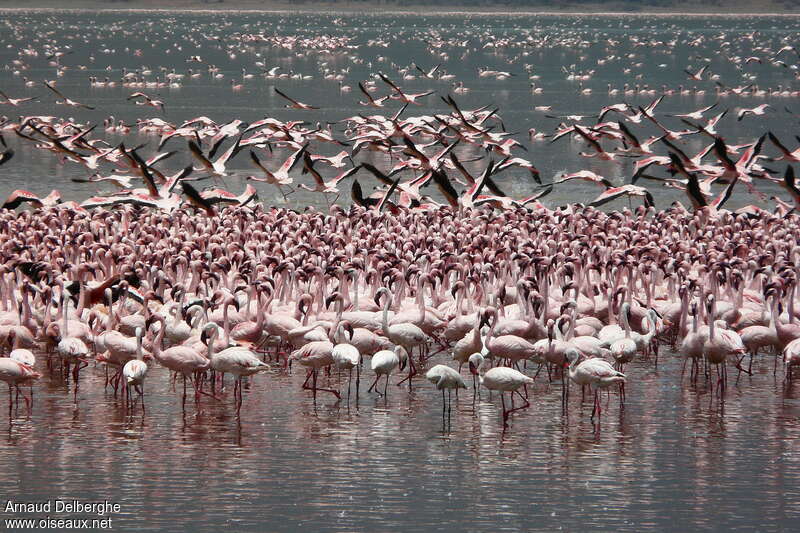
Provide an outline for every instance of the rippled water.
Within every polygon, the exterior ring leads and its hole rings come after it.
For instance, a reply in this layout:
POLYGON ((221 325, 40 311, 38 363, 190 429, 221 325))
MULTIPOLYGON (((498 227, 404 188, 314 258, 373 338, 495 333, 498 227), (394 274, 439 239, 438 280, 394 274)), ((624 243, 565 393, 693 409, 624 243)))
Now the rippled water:
POLYGON ((800 433, 800 384, 786 385, 772 374, 772 356, 759 356, 753 377, 744 376, 721 398, 680 376, 680 359, 663 354, 657 370, 651 361, 638 361, 629 367, 628 401, 622 410, 614 393, 598 423, 590 421, 591 396, 583 402, 573 386, 569 410, 562 414, 559 384, 549 385, 543 372, 531 390, 531 408, 512 415, 510 427, 503 432, 499 398, 484 391, 475 403, 470 389, 454 400, 450 427, 443 426, 440 393, 424 380, 414 380, 413 392, 391 385, 387 400, 365 392, 372 376, 363 375, 360 398, 336 403, 331 395, 320 396, 315 407, 309 392, 300 390, 304 375, 275 369, 255 379, 245 393, 241 419, 237 419, 229 392, 222 403, 204 397, 196 407, 190 398, 184 411, 164 369, 153 369, 146 384, 145 408, 126 409, 122 401, 103 389, 103 370, 90 367, 83 372, 77 394, 57 376, 46 375, 36 386, 32 414, 22 405, 8 422, 0 446, 0 492, 18 500, 76 499, 120 502, 121 512, 112 516, 115 527, 151 530, 216 531, 225 524, 238 530, 282 531, 431 530, 509 531, 514 530, 676 530, 789 530, 800 517, 795 501, 800 497, 800 463, 795 446, 800 433))
MULTIPOLYGON (((229 392, 222 403, 206 398, 183 409, 164 369, 153 368, 146 384, 145 409, 127 410, 121 400, 103 388, 103 369, 90 367, 82 373, 79 390, 49 372, 34 386, 34 409, 0 413, 0 493, 17 501, 42 501, 54 498, 120 502, 122 512, 112 515, 114 528, 160 531, 216 531, 226 526, 235 531, 424 531, 601 530, 606 531, 793 530, 800 521, 800 460, 796 445, 800 430, 800 384, 787 385, 772 373, 772 356, 758 358, 754 377, 744 376, 721 398, 681 377, 681 359, 664 354, 656 371, 651 361, 638 361, 629 367, 628 401, 622 410, 614 393, 599 424, 590 421, 591 397, 582 402, 574 389, 567 414, 560 409, 560 389, 541 374, 532 390, 532 408, 513 414, 510 427, 503 432, 499 399, 485 393, 473 404, 471 389, 454 402, 450 428, 443 428, 440 393, 422 379, 415 380, 413 392, 391 385, 388 400, 365 393, 372 376, 365 370, 360 399, 336 404, 328 394, 314 402, 300 387, 305 375, 275 369, 252 380, 240 418, 236 418, 229 392)), ((467 108, 496 103, 510 131, 552 130, 559 122, 532 111, 534 105, 551 104, 555 114, 593 111, 616 100, 605 96, 606 83, 624 84, 621 61, 599 71, 586 85, 595 88, 594 96, 579 97, 559 68, 577 62, 583 69, 609 54, 605 44, 610 35, 621 41, 613 53, 632 53, 629 36, 669 38, 680 25, 679 43, 671 53, 637 49, 647 84, 686 84, 681 69, 705 55, 732 86, 737 79, 729 64, 713 56, 719 35, 738 43, 754 31, 769 46, 798 34, 798 19, 582 17, 370 17, 349 19, 345 26, 333 25, 333 17, 238 14, 94 15, 16 15, 3 20, 2 44, 16 46, 38 39, 71 44, 75 50, 63 63, 85 64, 90 53, 96 57, 89 71, 69 70, 57 85, 68 95, 98 106, 96 113, 70 109, 68 115, 97 123, 110 114, 128 121, 157 114, 124 101, 132 89, 89 89, 86 77, 142 66, 185 69, 187 56, 198 54, 219 65, 226 79, 187 81, 181 90, 157 90, 167 102, 168 119, 175 122, 203 114, 222 122, 236 118, 255 120, 265 114, 283 119, 338 120, 362 111, 356 92, 340 96, 336 83, 320 80, 315 58, 298 58, 272 49, 261 50, 268 64, 315 75, 314 82, 253 80, 240 93, 231 93, 228 80, 253 63, 255 50, 228 58, 212 39, 196 49, 182 40, 196 27, 222 38, 246 24, 265 32, 343 32, 362 44, 377 36, 398 37, 386 50, 363 46, 356 54, 369 60, 380 53, 389 59, 380 65, 351 65, 350 84, 391 63, 432 65, 438 62, 420 38, 427 28, 471 39, 471 52, 463 61, 453 49, 443 65, 473 90, 457 99, 467 108), (478 66, 507 69, 506 53, 477 50, 478 34, 514 35, 523 30, 576 36, 595 42, 580 54, 566 46, 531 53, 513 64, 533 63, 542 76, 543 96, 531 95, 525 75, 500 82, 477 77, 478 66), (324 103, 322 112, 306 114, 285 110, 272 92, 275 84, 311 103, 324 103), (698 49, 679 44, 696 34, 716 37, 698 49), (124 39, 115 32, 116 23, 137 33, 124 39), (143 49, 139 57, 121 51, 143 49)), ((87 174, 81 166, 57 164, 53 157, 5 135, 18 155, 1 169, 0 196, 21 185, 43 195, 56 186, 69 198, 85 198, 88 186, 67 181, 87 174)), ((532 159, 548 178, 560 170, 589 168, 621 180, 631 172, 627 161, 621 170, 577 155, 582 148, 565 140, 553 146, 526 142, 532 159)), ((751 140, 769 128, 788 139, 797 124, 784 113, 738 123, 729 116, 723 126, 728 141, 751 140)), ((545 202, 551 205, 590 198, 598 191, 591 185, 578 184, 555 191, 545 202)), ((714 102, 714 96, 665 98, 659 112, 688 111, 714 102)), ((3 73, 2 88, 11 95, 44 94, 43 88, 25 89, 21 77, 3 73)), ((530 179, 511 171, 501 183, 516 197, 532 190, 530 179)), ((794 83, 786 72, 765 67, 758 72, 763 86, 794 83)), ((23 109, 25 113, 66 114, 47 97, 23 109)), ((23 74, 35 80, 54 77, 42 56, 23 74)), ((413 90, 431 87, 446 94, 449 83, 417 80, 401 83, 413 90)), ((445 106, 432 96, 415 112, 445 112, 445 106)), ((763 100, 727 98, 724 106, 755 106, 763 100)), ((653 187, 661 206, 679 195, 653 187)), ((321 202, 320 198, 297 193, 295 206, 321 202)), ((235 159, 237 174, 251 173, 245 156, 235 159)), ((14 48, 0 47, 0 63, 13 58, 14 48)), ((700 138, 690 140, 689 153, 705 145, 700 138)), ((262 189, 263 199, 277 202, 276 192, 262 189)), ((767 98, 778 110, 792 101, 767 98)), ((175 158, 167 167, 179 168, 188 161, 175 158)), ((227 182, 234 190, 243 184, 234 177, 227 182)), ((336 55, 337 69, 351 63, 336 55)), ((734 203, 753 201, 742 194, 734 203)), ((778 189, 759 185, 770 195, 778 189)))

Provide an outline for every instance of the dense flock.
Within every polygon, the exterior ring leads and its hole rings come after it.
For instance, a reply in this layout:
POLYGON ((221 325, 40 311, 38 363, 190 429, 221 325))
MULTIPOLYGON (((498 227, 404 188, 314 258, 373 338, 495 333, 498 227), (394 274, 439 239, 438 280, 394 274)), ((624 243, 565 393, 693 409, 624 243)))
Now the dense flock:
MULTIPOLYGON (((69 377, 77 396, 82 372, 107 372, 106 385, 144 408, 147 370, 158 363, 183 381, 182 402, 224 401, 230 389, 238 413, 245 397, 242 384, 268 368, 308 372, 303 388, 347 401, 365 394, 389 396, 393 380, 410 388, 425 378, 441 391, 444 414, 453 390, 482 387, 500 393, 504 424, 512 412, 531 406, 527 385, 542 379, 561 387, 564 410, 570 409, 570 388, 594 393, 593 418, 602 416, 601 390, 615 391, 624 406, 627 364, 641 357, 657 367, 660 356, 684 359, 679 382, 703 380, 723 398, 732 372, 752 374, 754 358, 772 358, 773 371, 789 381, 800 360, 800 329, 795 312, 798 259, 798 189, 792 164, 800 160, 800 152, 761 119, 797 122, 795 113, 779 99, 798 95, 792 87, 800 58, 789 34, 760 43, 760 32, 680 34, 692 39, 572 33, 551 28, 498 35, 411 30, 383 39, 319 31, 228 27, 224 19, 190 35, 181 46, 140 22, 162 64, 115 70, 110 59, 125 56, 136 62, 152 50, 80 47, 70 39, 55 43, 19 27, 1 40, 15 52, 5 66, 26 93, 0 92, 3 104, 22 114, 2 118, 0 174, 13 167, 18 150, 55 161, 87 188, 81 199, 64 201, 58 188, 45 197, 21 188, 8 195, 0 214, 0 378, 9 385, 9 410, 21 394, 29 408, 38 381, 57 372, 69 377), (232 95, 260 83, 281 113, 217 121, 203 114, 172 119, 183 85, 229 82, 232 95), (536 58, 566 48, 578 55, 557 74, 571 85, 576 101, 598 92, 591 82, 598 69, 625 83, 607 86, 608 103, 591 112, 558 114, 544 103, 547 83, 535 65, 536 58), (503 111, 492 102, 469 110, 462 104, 474 80, 525 80, 533 109, 552 130, 508 131, 503 111), (688 48, 719 50, 718 60, 691 54, 692 66, 657 65, 676 72, 675 83, 657 88, 639 75, 645 63, 688 48), (334 100, 353 100, 364 111, 330 121, 323 102, 306 102, 286 87, 328 83, 334 100), (587 166, 559 173, 541 169, 532 150, 561 150, 569 142, 587 166), (103 107, 91 98, 106 90, 142 113, 132 124, 111 116, 92 123, 103 107), (583 203, 548 205, 548 195, 582 181, 598 189, 583 203), (378 49, 424 41, 427 61, 399 64, 378 49), (471 79, 457 79, 450 69, 478 55, 500 66, 478 68, 471 79), (708 92, 716 100, 666 114, 660 106, 708 92), (90 93, 64 90, 59 80, 86 70, 90 93), (293 205, 289 198, 301 190, 321 197, 323 208, 293 205), (654 188, 679 190, 683 201, 656 206, 654 188), (315 71, 297 72, 269 62, 289 56, 315 71), (85 119, 36 112, 45 102, 85 119), (279 207, 258 202, 268 186, 280 196, 279 207), (604 45, 608 53, 591 66, 587 50, 604 45), (531 192, 522 198, 508 192, 516 179, 531 192), (732 197, 747 199, 743 208, 725 209, 732 197), (229 189, 230 177, 246 182, 243 191, 229 189), (43 78, 28 78, 32 64, 43 78), (759 86, 759 75, 778 84, 759 86)), ((115 28, 97 24, 93 39, 102 42, 115 28)))

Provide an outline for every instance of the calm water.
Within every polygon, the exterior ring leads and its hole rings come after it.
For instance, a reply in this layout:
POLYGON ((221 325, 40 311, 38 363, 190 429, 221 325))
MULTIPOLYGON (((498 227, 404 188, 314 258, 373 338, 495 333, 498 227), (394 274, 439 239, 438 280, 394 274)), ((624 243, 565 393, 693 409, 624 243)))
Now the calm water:
MULTIPOLYGON (((330 396, 322 396, 315 405, 300 387, 304 376, 275 370, 252 381, 239 421, 228 393, 223 404, 204 398, 198 408, 190 402, 184 411, 164 369, 153 368, 146 384, 145 410, 126 411, 121 401, 103 389, 103 369, 87 368, 75 397, 71 385, 48 373, 36 384, 34 410, 1 415, 0 493, 19 501, 41 501, 55 498, 119 502, 123 510, 112 516, 114 529, 217 531, 225 525, 235 531, 427 531, 602 530, 607 531, 792 530, 800 520, 800 460, 796 445, 800 430, 800 385, 786 386, 772 375, 772 356, 760 359, 753 377, 744 377, 721 399, 680 378, 680 359, 666 355, 656 371, 651 362, 639 361, 629 367, 628 401, 623 411, 613 395, 600 424, 590 422, 591 397, 581 404, 574 390, 568 414, 561 413, 559 389, 540 377, 532 392, 532 408, 513 415, 510 428, 503 433, 499 399, 485 394, 473 406, 471 390, 455 402, 450 430, 442 428, 440 395, 429 383, 417 379, 412 392, 392 386, 387 400, 364 393, 372 377, 365 371, 360 402, 334 404, 330 396)), ((726 85, 738 86, 744 78, 728 57, 757 54, 756 46, 780 47, 797 41, 798 19, 755 18, 519 17, 323 17, 252 14, 94 14, 10 15, 0 21, 0 63, 9 65, 19 47, 32 46, 40 52, 19 75, 3 72, 1 88, 13 97, 38 94, 43 101, 3 112, 68 116, 98 124, 110 114, 129 122, 159 113, 124 100, 135 88, 90 88, 87 76, 119 78, 124 68, 185 72, 192 54, 218 66, 226 78, 185 80, 181 89, 143 89, 167 101, 167 120, 177 122, 203 114, 221 123, 237 118, 251 122, 264 116, 325 122, 375 110, 358 106, 359 93, 340 93, 337 82, 322 79, 320 68, 350 69, 345 82, 352 86, 380 69, 413 91, 431 88, 446 95, 452 82, 425 80, 400 81, 393 65, 441 66, 472 90, 456 98, 467 108, 497 104, 508 131, 517 132, 544 176, 587 168, 621 181, 631 174, 629 161, 620 167, 579 157, 582 147, 565 139, 552 146, 525 140, 529 127, 549 132, 560 122, 533 111, 534 105, 551 105, 553 114, 595 112, 603 105, 624 99, 606 95, 606 84, 690 85, 681 70, 699 68, 705 56, 726 85), (240 45, 236 32, 310 36, 330 34, 348 37, 360 48, 327 55, 240 45), (45 43, 72 47, 61 63, 71 67, 57 83, 66 95, 98 107, 94 112, 56 107, 43 87, 25 88, 23 76, 36 80, 56 77, 42 50, 45 43), (231 92, 230 79, 240 77, 242 68, 257 74, 256 61, 315 77, 309 81, 252 79, 241 92, 231 92), (324 110, 306 113, 286 110, 273 93, 274 85, 324 110), (597 70, 583 86, 595 89, 592 96, 578 96, 578 83, 567 81, 560 67, 574 64, 577 71, 597 70), (517 73, 506 81, 477 77, 479 66, 517 73), (532 64, 545 94, 532 95, 523 65, 532 64), (436 38, 461 40, 434 55, 426 42, 436 38), (507 48, 482 48, 490 36, 513 41, 507 48), (652 42, 673 39, 679 43, 670 51, 652 42), (388 47, 366 44, 376 38, 387 39, 388 47)), ((58 187, 67 199, 86 197, 91 189, 68 178, 87 176, 86 169, 57 160, 5 133, 18 155, 1 169, 0 196, 22 186, 42 194, 58 187)), ((797 122, 782 107, 795 105, 792 98, 724 98, 720 108, 772 103, 775 112, 738 123, 730 114, 719 127, 729 142, 751 141, 769 128, 789 143, 797 122)), ((748 68, 762 87, 797 86, 790 69, 752 63, 748 68)), ((712 82, 701 82, 709 95, 665 98, 658 113, 688 112, 715 101, 712 82)), ((547 205, 590 200, 599 191, 592 185, 570 184, 547 197, 547 205)), ((507 172, 499 182, 511 196, 522 196, 534 189, 521 172, 507 172)), ((413 114, 446 113, 443 102, 431 95, 413 114)), ((661 207, 680 196, 673 191, 651 186, 661 207)), ((243 154, 232 165, 240 177, 253 172, 243 154)), ((319 196, 293 195, 294 205, 321 204, 319 196)), ((689 154, 700 150, 707 142, 697 136, 685 145, 689 154)), ((181 154, 164 168, 179 168, 189 161, 181 154)), ((276 191, 262 188, 262 200, 277 202, 276 191)), ((142 136, 130 141, 149 142, 154 151, 158 139, 142 136)), ((735 205, 754 201, 740 190, 735 205)), ((644 136, 657 133, 644 124, 635 131, 644 136)), ((234 176, 227 185, 238 191, 244 183, 234 176)), ((332 155, 340 149, 323 145, 317 151, 332 155)), ((651 96, 623 98, 644 105, 651 96)), ((758 184, 769 195, 779 190, 758 184)), ((681 123, 664 116, 674 129, 681 123)))
POLYGON ((532 408, 513 414, 510 427, 503 433, 499 398, 483 393, 473 406, 471 389, 454 401, 450 430, 443 430, 440 395, 428 382, 415 381, 413 392, 391 385, 387 400, 365 393, 370 377, 363 379, 360 400, 335 404, 331 396, 321 396, 314 407, 310 393, 299 390, 304 376, 275 370, 256 379, 245 393, 241 421, 237 421, 230 394, 222 404, 204 397, 198 409, 190 400, 184 412, 163 368, 152 369, 146 385, 146 410, 127 411, 121 401, 103 390, 103 370, 90 368, 83 373, 75 402, 72 388, 55 376, 47 376, 36 386, 33 413, 28 417, 23 406, 7 424, 0 446, 0 489, 6 497, 21 500, 73 499, 121 502, 122 511, 112 516, 115 526, 123 529, 215 531, 225 524, 238 530, 295 531, 304 526, 312 531, 458 530, 481 531, 546 530, 718 530, 769 531, 790 530, 800 517, 795 501, 800 495, 800 463, 795 446, 800 433, 800 384, 786 387, 772 376, 772 356, 761 359, 754 376, 740 379, 721 400, 702 386, 680 383, 680 360, 663 357, 657 371, 650 362, 637 362, 629 368, 628 402, 621 411, 615 394, 597 425, 590 422, 591 397, 582 404, 574 387, 567 415, 560 410, 560 386, 540 377, 532 391, 532 408))

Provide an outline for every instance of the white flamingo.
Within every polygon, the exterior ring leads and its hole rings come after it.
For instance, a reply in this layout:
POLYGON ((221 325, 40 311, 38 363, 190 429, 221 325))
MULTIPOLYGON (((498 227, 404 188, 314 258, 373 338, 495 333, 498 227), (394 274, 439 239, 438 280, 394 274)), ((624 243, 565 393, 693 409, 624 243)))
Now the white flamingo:
MULTIPOLYGON (((142 346, 142 340, 143 330, 137 327, 135 334, 137 345, 137 350, 136 359, 131 360, 126 363, 122 370, 123 381, 128 401, 129 403, 131 399, 130 387, 133 386, 138 393, 142 396, 142 401, 144 401, 143 384, 148 371, 148 365, 143 361, 142 346)), ((162 323, 162 331, 165 329, 162 323)))
POLYGON ((409 359, 409 355, 403 347, 398 345, 392 350, 381 350, 373 355, 370 363, 372 371, 376 374, 375 380, 370 387, 367 392, 371 392, 373 389, 380 394, 375 388, 381 376, 385 376, 386 380, 383 395, 386 397, 389 377, 396 369, 403 371, 409 359))
POLYGON ((470 359, 470 370, 478 373, 479 383, 488 389, 500 392, 503 411, 503 418, 504 428, 508 426, 508 419, 510 414, 521 409, 528 408, 530 404, 527 399, 517 390, 527 384, 531 384, 535 381, 530 377, 512 368, 506 367, 494 367, 485 372, 484 368, 485 360, 481 354, 474 354, 470 359), (514 392, 525 402, 522 406, 510 409, 506 409, 504 397, 504 392, 510 392, 513 398, 514 392), (477 368, 474 367, 476 362, 478 363, 477 368))
POLYGON ((246 348, 238 347, 230 347, 215 354, 214 343, 219 332, 219 328, 213 328, 208 336, 205 329, 201 335, 201 339, 208 347, 208 357, 210 361, 210 366, 213 370, 224 373, 230 373, 235 376, 234 389, 234 395, 237 415, 239 414, 243 400, 241 389, 241 381, 244 376, 249 376, 268 369, 268 365, 260 360, 255 354, 246 348))
POLYGON ((599 399, 599 389, 607 388, 616 383, 624 384, 626 380, 626 376, 622 373, 614 369, 610 363, 604 360, 597 358, 588 359, 578 363, 580 355, 576 349, 569 349, 567 353, 567 360, 569 364, 569 376, 572 381, 581 386, 588 385, 595 389, 594 400, 594 407, 591 416, 592 420, 596 414, 600 417, 602 410, 599 399))
POLYGON ((450 414, 452 407, 452 401, 451 394, 452 390, 467 389, 466 384, 458 371, 446 365, 437 364, 428 371, 425 376, 427 380, 434 384, 438 390, 442 391, 443 413, 443 421, 445 413, 450 414), (447 403, 445 400, 445 391, 447 391, 447 403))

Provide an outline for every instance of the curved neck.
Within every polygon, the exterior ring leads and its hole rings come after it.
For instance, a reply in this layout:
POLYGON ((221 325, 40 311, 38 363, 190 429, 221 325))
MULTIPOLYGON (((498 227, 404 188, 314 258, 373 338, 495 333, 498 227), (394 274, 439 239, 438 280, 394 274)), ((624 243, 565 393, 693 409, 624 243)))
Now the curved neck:
POLYGON ((555 339, 559 341, 563 341, 564 340, 563 335, 561 330, 560 321, 557 321, 555 325, 554 324, 554 329, 555 339))
POLYGON ((157 335, 153 343, 153 352, 154 356, 159 356, 161 352, 162 343, 166 328, 166 324, 165 321, 160 321, 161 326, 157 335))
POLYGON ((215 345, 218 335, 218 331, 215 327, 210 337, 210 341, 208 345, 208 360, 212 360, 215 354, 215 345))

